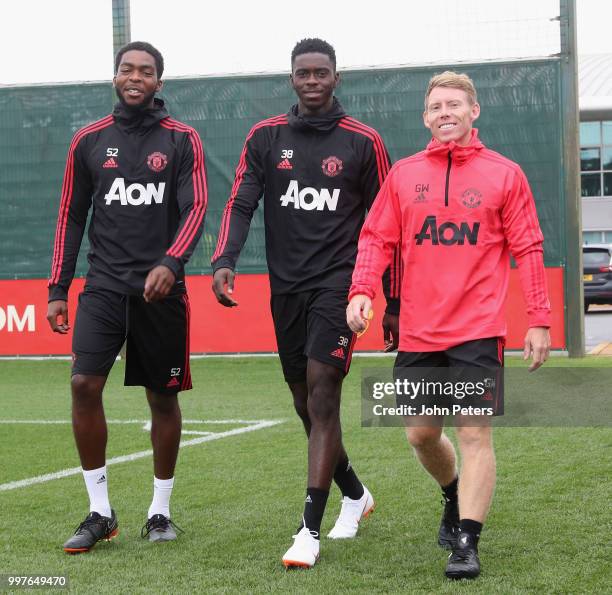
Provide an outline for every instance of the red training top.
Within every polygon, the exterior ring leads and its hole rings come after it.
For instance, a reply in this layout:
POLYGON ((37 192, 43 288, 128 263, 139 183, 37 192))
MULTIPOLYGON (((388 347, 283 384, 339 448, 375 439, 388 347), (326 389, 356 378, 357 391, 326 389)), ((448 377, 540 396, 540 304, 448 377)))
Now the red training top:
POLYGON ((391 169, 362 228, 349 299, 358 294, 374 297, 376 284, 392 258, 394 249, 401 238, 402 272, 399 351, 440 351, 470 340, 507 335, 503 310, 508 286, 511 253, 516 261, 527 306, 529 326, 550 327, 550 311, 543 260, 543 241, 532 194, 525 175, 517 164, 484 146, 473 128, 471 142, 465 147, 454 143, 442 144, 433 139, 424 151, 399 161, 391 169))

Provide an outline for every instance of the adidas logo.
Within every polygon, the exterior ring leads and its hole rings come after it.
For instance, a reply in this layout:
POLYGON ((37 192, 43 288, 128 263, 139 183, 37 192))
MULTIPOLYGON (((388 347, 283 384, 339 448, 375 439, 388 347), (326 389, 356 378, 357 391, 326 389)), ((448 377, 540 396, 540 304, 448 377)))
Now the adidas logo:
POLYGON ((96 483, 99 484, 106 482, 106 476, 103 474, 98 480, 96 483))
POLYGON ((427 197, 425 196, 423 192, 422 192, 417 195, 413 202, 418 203, 426 202, 427 201, 427 197))
POLYGON ((311 499, 310 495, 307 495, 306 500, 305 498, 305 503, 312 503, 312 499, 311 499))
POLYGON ((289 159, 284 159, 277 165, 277 169, 281 169, 290 170, 292 169, 292 165, 289 159))
POLYGON ((179 383, 176 377, 174 377, 167 383, 166 387, 169 388, 171 388, 177 386, 179 386, 179 383))
POLYGON ((339 347, 339 348, 332 352, 331 353, 330 355, 337 358, 344 359, 345 357, 345 353, 342 347, 339 347))
POLYGON ((118 164, 116 160, 112 157, 111 157, 103 164, 103 168, 117 168, 118 166, 118 164))

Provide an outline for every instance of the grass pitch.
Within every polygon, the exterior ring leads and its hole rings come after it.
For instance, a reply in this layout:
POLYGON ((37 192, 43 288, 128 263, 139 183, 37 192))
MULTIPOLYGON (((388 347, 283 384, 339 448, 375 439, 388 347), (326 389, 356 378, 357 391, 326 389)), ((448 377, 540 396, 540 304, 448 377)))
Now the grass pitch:
MULTIPOLYGON (((310 571, 285 571, 280 562, 300 519, 306 476, 306 441, 275 358, 213 358, 193 361, 194 390, 180 396, 184 420, 283 420, 279 425, 192 445, 181 450, 171 506, 173 519, 187 531, 175 543, 151 544, 139 538, 152 493, 152 464, 150 456, 109 466, 110 500, 119 517, 120 536, 111 543, 100 543, 88 554, 68 557, 60 547, 87 512, 87 498, 80 474, 4 491, 1 485, 71 468, 79 464, 69 424, 0 424, 0 509, 4 525, 0 534, 0 574, 68 574, 71 591, 129 593, 221 593, 290 592, 294 593, 379 592, 573 593, 610 592, 610 489, 612 433, 609 428, 496 428, 495 437, 499 479, 492 509, 481 539, 480 554, 484 573, 475 582, 451 583, 443 577, 446 553, 435 545, 441 507, 438 489, 413 458, 401 428, 360 428, 359 386, 360 368, 392 364, 392 360, 356 358, 342 394, 344 443, 360 477, 367 483, 377 502, 376 512, 363 524, 357 539, 340 543, 322 539, 320 563, 310 571)), ((0 361, 2 420, 70 420, 69 361, 0 361)), ((116 363, 105 392, 106 415, 113 420, 148 420, 149 414, 142 389, 122 387, 123 363, 116 363)), ((109 425, 108 458, 145 451, 151 447, 142 423, 109 425)), ((238 421, 221 424, 186 423, 183 429, 193 432, 229 432, 245 426, 238 421)), ((321 533, 330 530, 339 509, 340 492, 333 486, 321 533)), ((578 365, 611 365, 612 360, 589 358, 578 365)), ((201 434, 185 434, 184 441, 205 436, 201 434)), ((522 365, 508 357, 508 365, 522 365)))

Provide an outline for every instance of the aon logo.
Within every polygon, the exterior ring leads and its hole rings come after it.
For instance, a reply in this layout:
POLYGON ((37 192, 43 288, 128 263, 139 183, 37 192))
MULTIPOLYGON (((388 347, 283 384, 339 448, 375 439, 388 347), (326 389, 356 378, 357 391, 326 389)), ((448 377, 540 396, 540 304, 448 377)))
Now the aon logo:
POLYGON ((464 245, 466 241, 470 245, 477 245, 480 222, 474 222, 471 228, 467 222, 462 222, 458 225, 453 222, 444 222, 438 226, 437 221, 435 216, 430 215, 426 217, 420 232, 415 235, 416 245, 421 245, 427 240, 431 241, 431 245, 443 245, 447 246, 454 245, 464 245))
POLYGON ((295 209, 314 210, 324 210, 326 206, 329 211, 336 211, 340 189, 333 189, 330 194, 330 190, 324 188, 319 191, 311 187, 307 187, 299 190, 298 181, 292 180, 289 184, 285 194, 280 197, 281 205, 286 208, 292 202, 295 209))
POLYGON ((119 201, 121 205, 150 205, 153 201, 158 204, 162 205, 165 187, 165 182, 161 182, 157 185, 153 183, 147 183, 146 188, 143 184, 135 183, 131 184, 126 188, 124 178, 116 178, 113 183, 109 191, 105 196, 106 204, 109 205, 114 201, 119 201))

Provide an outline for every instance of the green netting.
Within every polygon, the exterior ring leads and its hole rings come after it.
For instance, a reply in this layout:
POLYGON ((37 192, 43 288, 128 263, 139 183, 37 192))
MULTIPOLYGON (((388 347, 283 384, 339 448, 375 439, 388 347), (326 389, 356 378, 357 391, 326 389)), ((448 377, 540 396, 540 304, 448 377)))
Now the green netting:
MULTIPOLYGON (((0 88, 0 278, 39 278, 48 276, 64 163, 70 139, 78 128, 109 113, 114 101, 110 83, 0 88)), ((483 112, 477 124, 484 143, 521 164, 532 186, 545 239, 545 257, 547 266, 564 265, 563 236, 562 138, 559 91, 560 72, 558 59, 482 64, 456 68, 474 78, 483 112)), ((286 75, 166 80, 162 96, 173 116, 195 127, 203 138, 208 167, 209 205, 204 236, 189 266, 189 273, 210 273, 209 261, 214 248, 221 214, 232 184, 235 168, 247 133, 254 123, 268 116, 286 112, 295 99, 286 75)), ((337 94, 348 113, 379 130, 394 160, 421 150, 430 138, 422 123, 423 95, 430 76, 446 67, 426 67, 344 72, 337 94)), ((265 272, 263 212, 257 211, 239 265, 241 272, 265 272)), ((87 265, 82 251, 77 273, 84 274, 87 265)))

